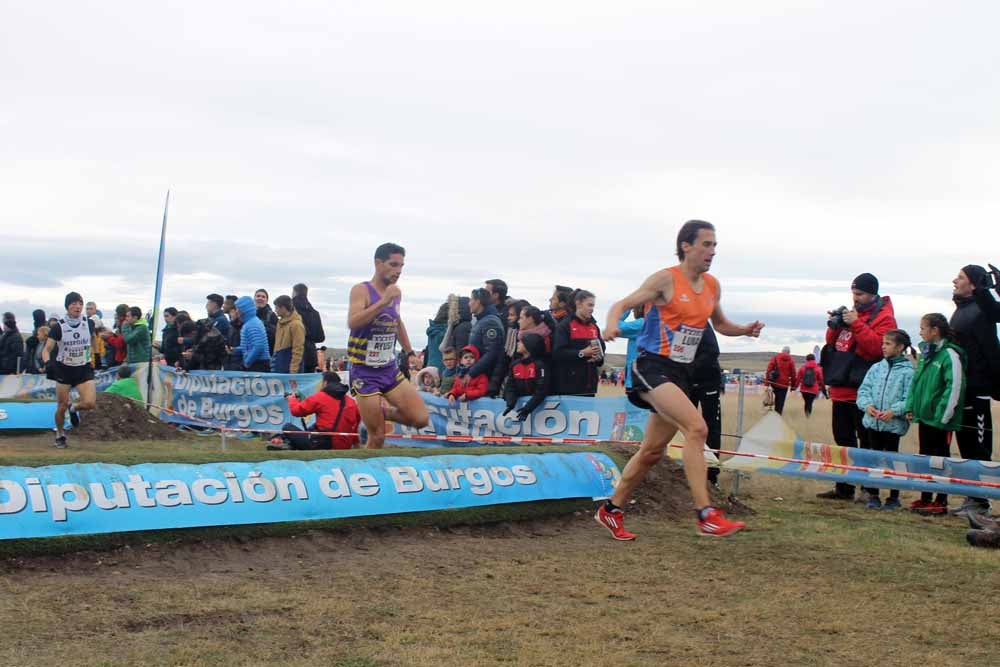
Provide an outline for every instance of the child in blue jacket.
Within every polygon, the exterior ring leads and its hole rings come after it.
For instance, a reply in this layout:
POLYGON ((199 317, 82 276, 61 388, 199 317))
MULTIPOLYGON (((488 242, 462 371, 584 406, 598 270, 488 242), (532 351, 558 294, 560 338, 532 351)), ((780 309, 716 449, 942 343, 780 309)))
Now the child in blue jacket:
MULTIPOLYGON (((882 345, 883 360, 869 369, 857 394, 857 406, 864 413, 863 424, 868 431, 868 444, 870 449, 881 451, 898 452, 900 438, 908 431, 909 423, 906 417, 906 403, 914 371, 913 362, 904 354, 909 349, 912 359, 916 357, 909 335, 903 330, 895 329, 884 333, 882 345)), ((862 489, 870 495, 866 506, 870 509, 897 509, 901 507, 898 489, 892 489, 884 507, 879 498, 879 491, 876 487, 862 489)))

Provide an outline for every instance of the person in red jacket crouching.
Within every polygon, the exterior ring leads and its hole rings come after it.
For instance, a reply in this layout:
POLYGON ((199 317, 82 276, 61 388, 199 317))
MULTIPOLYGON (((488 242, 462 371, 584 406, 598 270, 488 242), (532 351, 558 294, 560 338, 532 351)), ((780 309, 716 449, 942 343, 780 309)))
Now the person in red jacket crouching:
POLYGON ((480 351, 474 345, 468 345, 461 350, 460 364, 457 369, 454 383, 451 390, 446 395, 450 405, 458 401, 470 401, 485 396, 487 392, 489 379, 485 373, 471 378, 468 371, 480 358, 480 351))
POLYGON ((291 414, 296 417, 317 416, 312 431, 343 433, 349 435, 332 435, 306 434, 293 424, 284 424, 282 435, 272 440, 272 444, 267 447, 268 450, 295 450, 350 449, 360 441, 355 435, 358 431, 361 419, 356 402, 348 395, 349 387, 342 383, 338 373, 329 370, 323 374, 323 387, 317 392, 307 398, 300 399, 293 393, 286 394, 291 414))

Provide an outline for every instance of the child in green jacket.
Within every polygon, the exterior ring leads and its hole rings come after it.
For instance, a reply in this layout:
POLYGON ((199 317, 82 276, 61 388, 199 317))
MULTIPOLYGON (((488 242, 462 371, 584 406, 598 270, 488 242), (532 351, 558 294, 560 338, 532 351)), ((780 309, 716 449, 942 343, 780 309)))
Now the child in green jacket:
MULTIPOLYGON (((965 352, 954 343, 955 337, 945 316, 939 313, 924 315, 920 323, 921 357, 912 381, 906 404, 907 419, 918 423, 919 451, 922 455, 949 457, 951 434, 959 429, 962 423, 965 386, 965 352)), ((911 511, 923 514, 945 514, 947 510, 947 494, 938 493, 936 498, 929 492, 922 492, 920 499, 911 504, 911 511)))

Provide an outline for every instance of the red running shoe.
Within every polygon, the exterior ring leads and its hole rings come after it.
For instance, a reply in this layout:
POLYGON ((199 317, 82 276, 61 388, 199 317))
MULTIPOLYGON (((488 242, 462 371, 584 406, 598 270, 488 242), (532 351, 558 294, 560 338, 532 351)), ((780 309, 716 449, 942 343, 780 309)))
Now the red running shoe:
POLYGON ((931 502, 918 499, 910 503, 909 507, 910 511, 915 512, 921 512, 927 510, 932 504, 931 502))
POLYGON ((698 520, 698 533, 703 536, 724 537, 737 532, 745 527, 745 522, 731 521, 726 518, 724 512, 715 508, 710 508, 704 518, 698 520))
POLYGON ((624 515, 621 510, 616 510, 608 511, 602 503, 594 517, 594 519, 601 525, 609 529, 613 538, 620 541, 630 541, 635 539, 636 535, 625 530, 623 519, 624 515))
POLYGON ((923 508, 914 509, 913 511, 921 515, 942 515, 947 514, 947 504, 936 501, 928 502, 923 508))

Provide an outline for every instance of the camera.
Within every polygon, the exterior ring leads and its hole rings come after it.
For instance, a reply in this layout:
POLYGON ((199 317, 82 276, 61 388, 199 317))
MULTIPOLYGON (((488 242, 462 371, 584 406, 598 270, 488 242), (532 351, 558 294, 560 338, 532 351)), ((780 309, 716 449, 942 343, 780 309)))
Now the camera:
POLYGON ((830 313, 830 317, 827 322, 827 326, 832 329, 846 328, 848 326, 842 317, 850 310, 845 306, 841 306, 829 312, 830 313))

